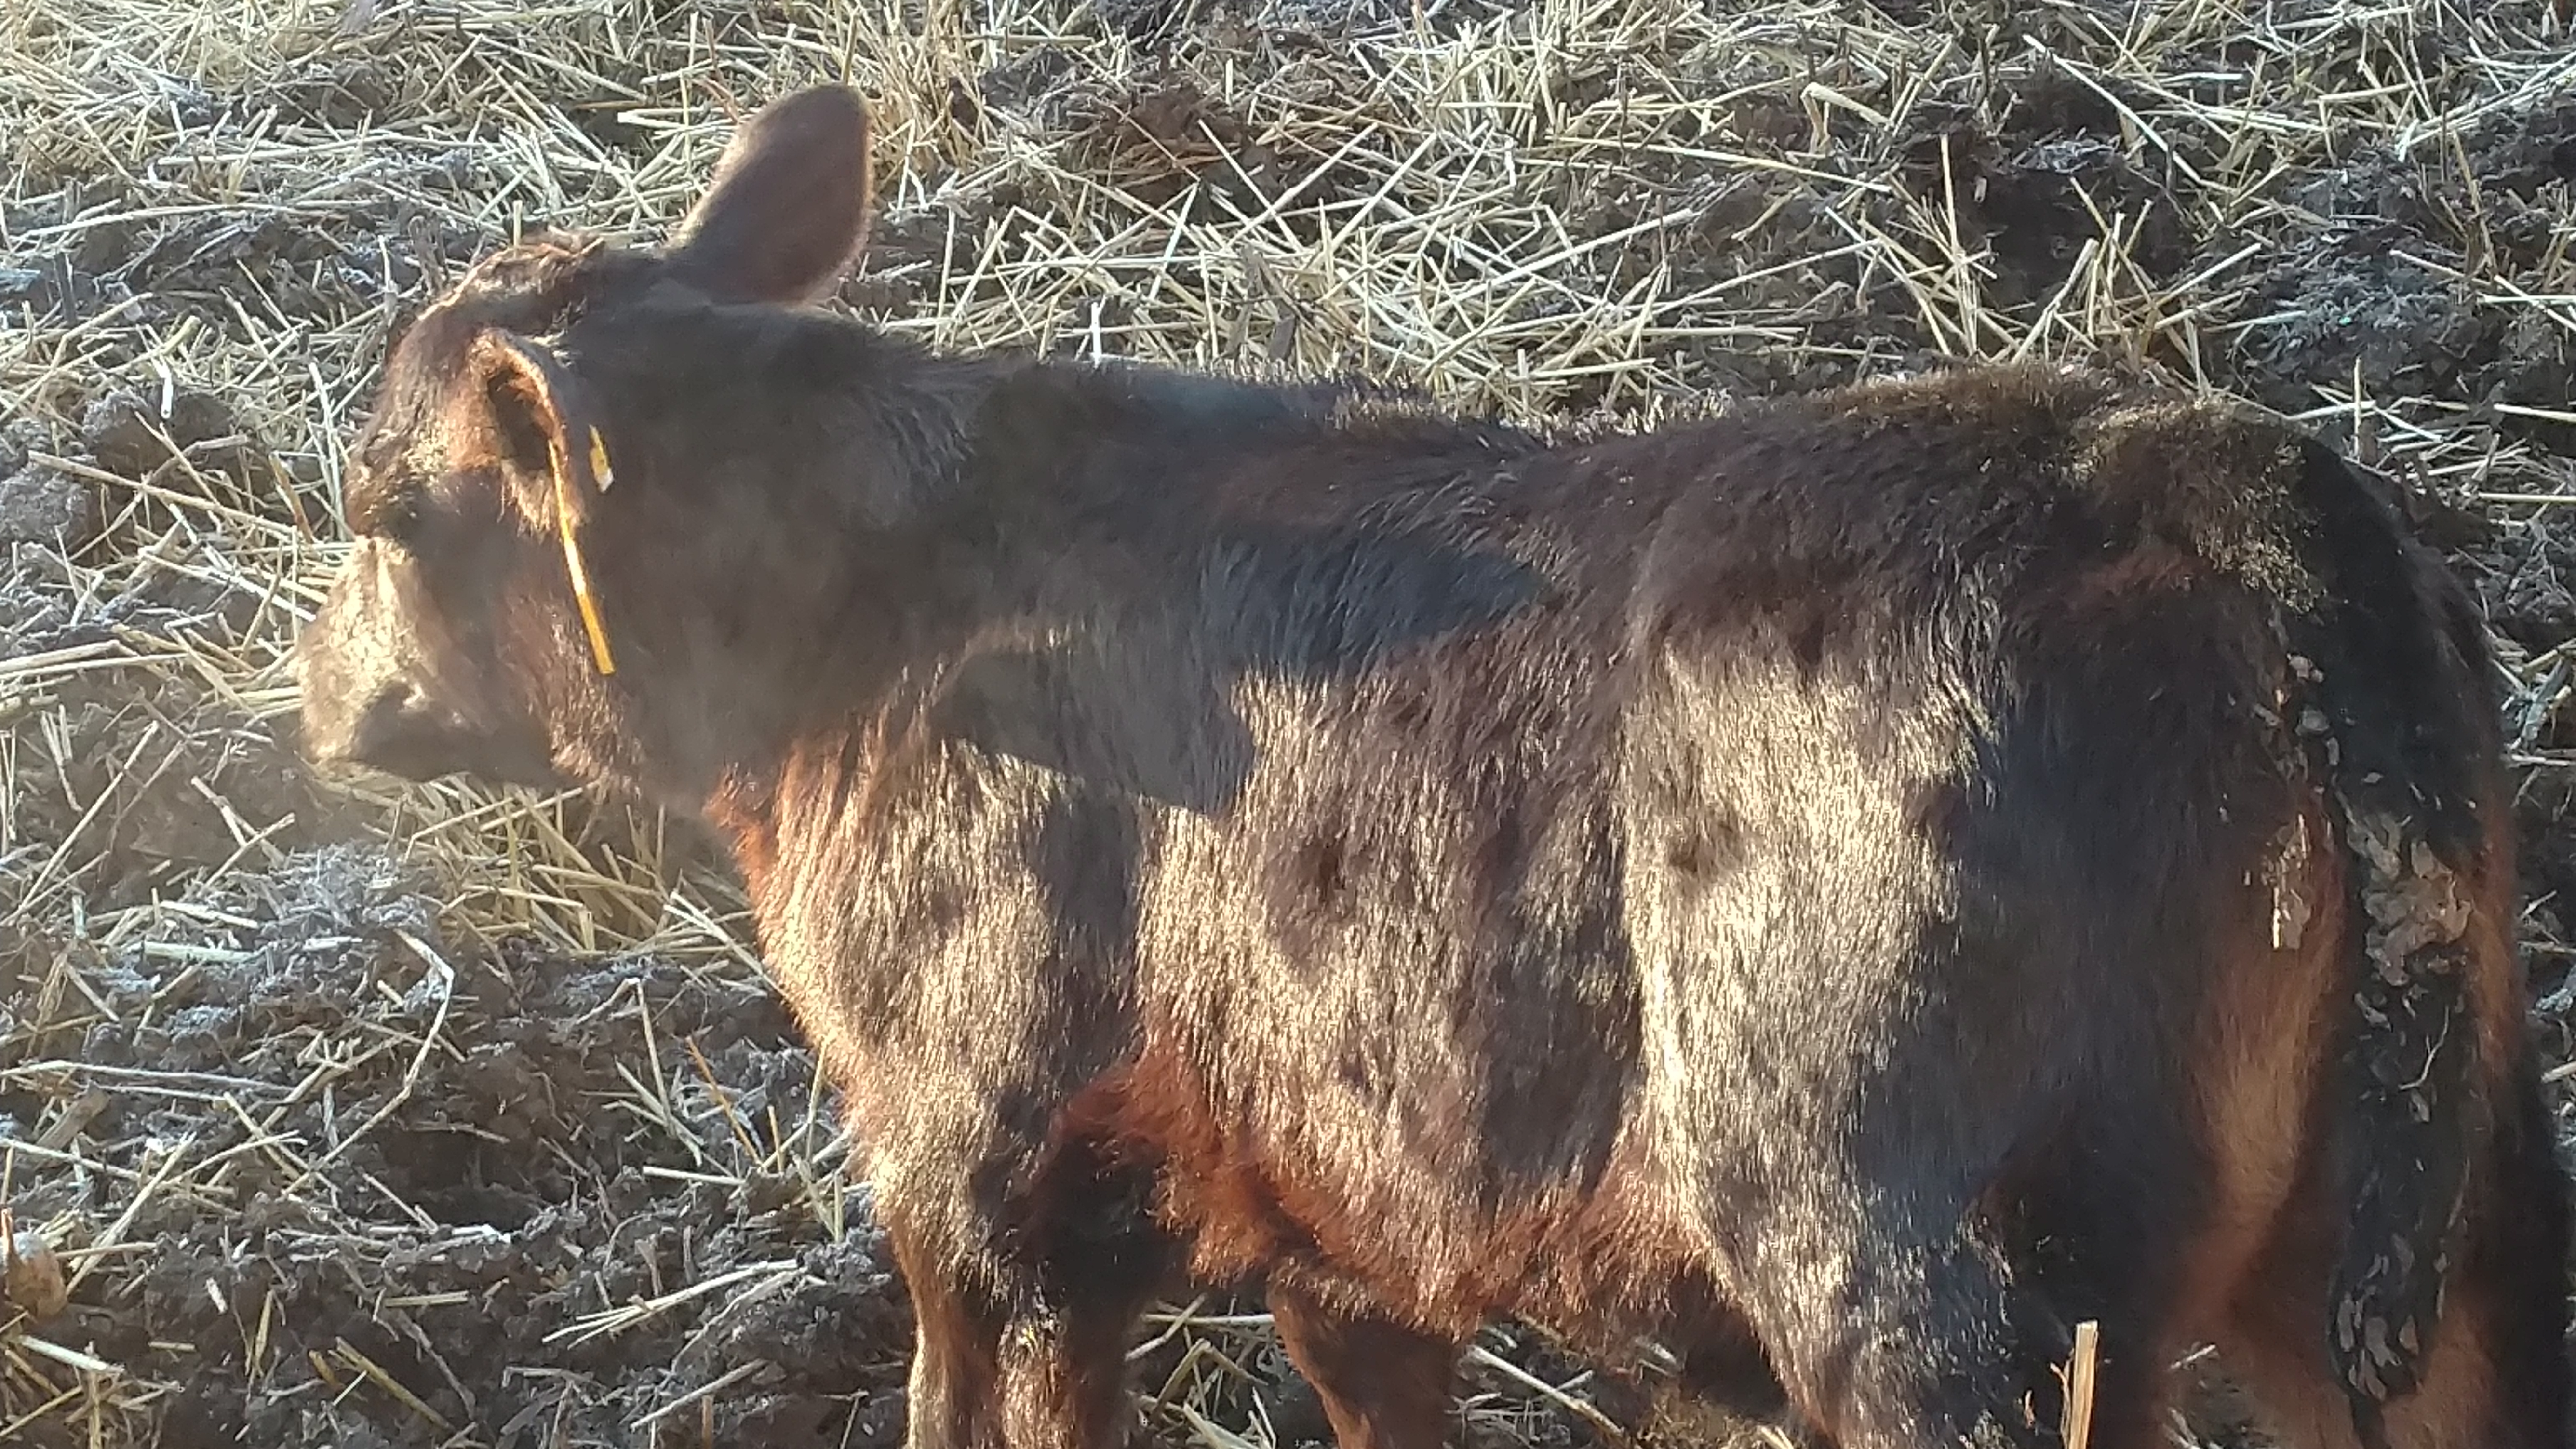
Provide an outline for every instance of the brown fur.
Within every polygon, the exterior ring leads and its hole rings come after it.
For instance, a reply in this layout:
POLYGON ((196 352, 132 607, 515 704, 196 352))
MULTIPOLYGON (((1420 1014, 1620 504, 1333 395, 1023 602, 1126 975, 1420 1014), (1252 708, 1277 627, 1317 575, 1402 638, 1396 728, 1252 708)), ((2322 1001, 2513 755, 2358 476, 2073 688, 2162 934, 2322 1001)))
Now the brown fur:
POLYGON ((298 650, 312 749, 409 773, 602 781, 700 811, 733 839, 771 966, 848 1104, 920 1323, 910 1433, 915 1446, 1104 1445, 1121 1423, 1122 1347, 1141 1305, 1182 1278, 1266 1284, 1282 1335, 1347 1446, 1429 1449, 1456 1345, 1496 1315, 1538 1319, 1605 1357, 1654 1334, 1708 1393, 1788 1407, 1849 1446, 2051 1443, 2074 1325, 2102 1325, 2096 1446, 2159 1443, 2171 1356, 2215 1336, 2305 1444, 2566 1445, 2565 1297, 2526 1265, 2556 1261, 2567 1218, 2523 1035, 2493 669, 2463 590, 2407 531, 2385 487, 2278 422, 2059 370, 1976 370, 1789 400, 1662 432, 1563 445, 1352 390, 925 354, 814 310, 865 230, 864 114, 829 89, 763 111, 666 254, 549 243, 489 261, 401 340, 349 490, 361 552, 298 650), (619 668, 593 672, 554 546, 550 460, 597 425, 618 478, 573 508, 619 668))

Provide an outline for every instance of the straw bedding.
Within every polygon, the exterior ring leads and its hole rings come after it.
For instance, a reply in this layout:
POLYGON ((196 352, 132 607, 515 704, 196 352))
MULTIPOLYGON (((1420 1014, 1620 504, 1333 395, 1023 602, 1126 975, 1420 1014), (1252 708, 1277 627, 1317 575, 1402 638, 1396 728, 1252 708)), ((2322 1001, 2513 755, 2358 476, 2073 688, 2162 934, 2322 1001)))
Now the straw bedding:
MULTIPOLYGON (((594 803, 313 777, 280 742, 295 700, 279 661, 339 554, 341 458, 390 329, 444 278, 523 226, 567 223, 650 241, 689 203, 737 114, 799 83, 847 76, 875 100, 883 214, 850 307, 933 343, 1397 378, 1519 419, 1621 423, 1958 356, 2094 358, 2262 399, 2415 481, 2430 526, 2483 594, 2505 662, 2533 900, 2525 932, 2551 1061, 2566 1061, 2576 836, 2561 820, 2576 771, 2576 601, 2563 576, 2576 550, 2576 45, 2562 4, 2499 0, 1740 4, 1733 0, 1270 0, 785 1, 9 0, 0 6, 0 1194, 21 1244, 0 1304, 0 1444, 871 1445, 895 1442, 907 1320, 813 1065, 772 998, 721 864, 689 827, 594 803)), ((1139 1353, 1146 1420, 1162 1438, 1232 1448, 1324 1437, 1256 1312, 1210 1300, 1158 1314, 1139 1353)), ((1730 1431, 1647 1417, 1653 1369, 1589 1374, 1523 1330, 1495 1330, 1460 1379, 1471 1442, 1509 1446, 1730 1431)))

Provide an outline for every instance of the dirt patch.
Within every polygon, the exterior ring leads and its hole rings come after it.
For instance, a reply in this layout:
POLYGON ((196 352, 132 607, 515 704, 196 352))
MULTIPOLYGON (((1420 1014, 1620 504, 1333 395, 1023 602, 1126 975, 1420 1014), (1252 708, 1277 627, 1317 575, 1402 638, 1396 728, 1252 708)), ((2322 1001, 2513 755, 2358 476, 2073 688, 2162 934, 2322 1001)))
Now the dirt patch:
POLYGON ((832 1106, 773 996, 646 958, 576 964, 545 952, 464 950, 439 933, 436 908, 381 850, 345 846, 297 854, 117 947, 71 941, 26 952, 4 998, 20 1006, 0 1109, 0 1138, 47 1146, 12 1194, 20 1221, 73 1220, 123 1197, 119 1231, 88 1246, 130 1253, 138 1271, 118 1302, 79 1301, 37 1331, 122 1363, 162 1384, 165 1444, 438 1442, 442 1426, 480 1425, 494 1445, 617 1441, 626 1428, 719 1379, 730 1391, 678 1424, 726 1443, 827 1444, 880 1443, 908 1332, 863 1198, 842 1187, 832 1106), (146 1184, 127 1197, 109 1179, 146 1184))

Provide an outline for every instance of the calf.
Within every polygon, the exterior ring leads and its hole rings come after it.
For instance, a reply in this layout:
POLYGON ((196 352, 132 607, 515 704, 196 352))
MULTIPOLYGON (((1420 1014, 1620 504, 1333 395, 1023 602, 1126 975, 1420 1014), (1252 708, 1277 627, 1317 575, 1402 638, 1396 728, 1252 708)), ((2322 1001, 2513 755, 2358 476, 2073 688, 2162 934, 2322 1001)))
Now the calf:
POLYGON ((830 87, 781 99, 747 123, 676 241, 656 254, 557 238, 495 254, 406 330, 351 461, 349 566, 298 646, 309 750, 410 775, 607 783, 702 813, 730 838, 776 975, 847 1100, 919 1326, 908 1408, 914 1446, 1106 1445, 1123 1418, 1122 1351, 1140 1308, 1179 1277, 1263 1285, 1282 1340, 1350 1449, 1437 1445, 1456 1347, 1490 1316, 1520 1315, 1604 1350, 1658 1334, 1700 1380, 1773 1387, 1820 1433, 1847 1446, 2052 1443, 2074 1325, 2101 1325, 2094 1444, 2156 1444, 2174 1355, 2213 1340, 2301 1446, 2564 1446, 2564 1193, 2521 1019, 2511 839, 2488 655, 2472 605, 2369 477, 2279 424, 2066 371, 1968 371, 1752 407, 1718 421, 1567 447, 1357 392, 922 351, 822 309, 865 238, 868 124, 856 98, 830 87))

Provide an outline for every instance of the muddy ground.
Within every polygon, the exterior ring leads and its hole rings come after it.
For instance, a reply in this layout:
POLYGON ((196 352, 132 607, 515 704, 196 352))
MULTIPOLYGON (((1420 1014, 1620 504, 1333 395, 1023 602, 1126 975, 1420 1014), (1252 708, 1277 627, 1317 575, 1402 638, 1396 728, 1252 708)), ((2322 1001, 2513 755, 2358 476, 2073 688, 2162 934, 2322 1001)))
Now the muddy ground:
MULTIPOLYGON (((148 641, 185 639, 197 659, 276 635, 280 602, 255 571, 204 566, 228 544, 219 518, 103 596, 100 561, 170 544, 132 521, 133 481, 220 492, 253 514, 331 536, 320 461, 262 432, 260 400, 212 379, 150 387, 149 336, 210 325, 253 292, 287 318, 400 310, 494 239, 391 204, 315 226, 228 211, 50 232, 117 189, 107 169, 19 155, 82 183, 7 206, 0 308, 68 335, 106 313, 145 329, 13 398, 0 457, 0 671, 12 788, 0 880, 0 1202, 66 1254, 69 1305, 0 1329, 0 1442, 53 1445, 883 1445, 898 1442, 908 1319, 809 1053, 755 971, 723 950, 569 952, 560 938, 493 927, 472 905, 493 890, 427 853, 386 847, 386 807, 310 777, 280 740, 278 701, 229 698, 219 677, 148 641)), ((1954 194, 1965 246, 1990 252, 1987 304, 2024 317, 2062 291, 2102 211, 2122 214, 2139 276, 2172 288, 2252 245, 2198 322, 2208 346, 2145 357, 2297 414, 2349 393, 2452 402, 2450 412, 2318 417, 2324 431, 2420 478, 2418 503, 2511 650, 2536 1007, 2550 1063, 2570 1061, 2568 943, 2576 940, 2576 733, 2556 652, 2576 637, 2576 509, 2492 499, 2562 491, 2576 474, 2576 306, 2495 307, 2483 278, 2567 275, 2576 98, 2499 109, 2443 147, 2402 158, 2368 128, 2232 213, 2184 200, 2177 176, 2225 138, 2143 147, 2123 109, 2155 100, 2008 64, 1977 85, 1904 106, 1867 163, 1914 195, 1954 194), (2473 434, 2500 467, 2446 472, 2410 426, 2473 434)), ((1351 75, 1410 10, 1312 6, 1255 16, 1114 7, 1147 56, 1104 93, 1071 52, 1040 45, 955 87, 961 126, 994 111, 1070 141, 1068 166, 1109 172, 1207 140, 1238 159, 1131 185, 1148 204, 1186 207, 1278 185, 1323 162, 1278 150, 1215 97, 1221 42, 1351 75)), ((1705 217, 1667 250, 1605 262, 1592 285, 1615 290, 1642 268, 1754 275, 1839 243, 1836 217, 1772 171, 1668 155, 1588 177, 1555 201, 1579 238, 1689 196, 1705 217)), ((1853 255, 1752 283, 1814 346, 1676 341, 1672 375, 1705 393, 1763 394, 1928 362, 1934 344, 1901 280, 1853 255)), ((1158 1324, 1138 1376, 1154 1432, 1173 1441, 1316 1443, 1323 1425, 1263 1333, 1211 1298, 1197 1324, 1158 1324)), ((1635 1398, 1512 1329, 1461 1380, 1475 1444, 1591 1442, 1600 1431, 1519 1374, 1633 1422, 1635 1398)), ((851 303, 893 317, 921 306, 927 279, 1053 203, 991 196, 889 213, 851 303)), ((381 66, 360 53, 169 101, 214 109, 279 103, 348 127, 405 103, 381 66)), ((1813 160, 1814 114, 1771 89, 1746 96, 1721 133, 1677 136, 1679 150, 1813 160)), ((1982 7, 1890 6, 1893 22, 1967 42, 2001 33, 1982 7)), ((1558 104, 1580 107, 1628 82, 1612 63, 1557 73, 1558 104)), ((1774 61, 1828 72, 1843 38, 1816 26, 1774 61)), ((2158 57, 2174 80, 2252 62, 2219 49, 2158 57)), ((667 881, 713 866, 683 830, 655 858, 667 881)), ((1561 416, 1636 405, 1574 383, 1551 399, 1561 416)), ((469 189, 499 160, 466 149, 441 162, 469 189)), ((1894 195, 1842 212, 1896 226, 1894 195)), ((1317 198, 1375 183, 1324 176, 1317 198)), ((572 820, 613 835, 618 811, 572 820)), ((603 122, 599 145, 645 145, 603 122)))

